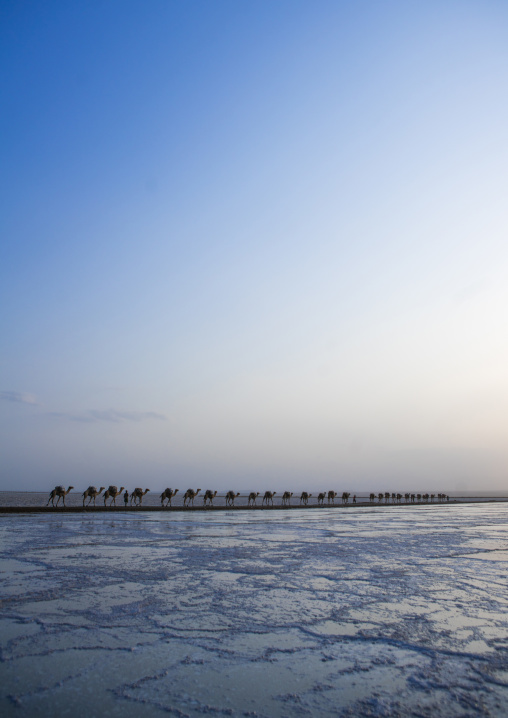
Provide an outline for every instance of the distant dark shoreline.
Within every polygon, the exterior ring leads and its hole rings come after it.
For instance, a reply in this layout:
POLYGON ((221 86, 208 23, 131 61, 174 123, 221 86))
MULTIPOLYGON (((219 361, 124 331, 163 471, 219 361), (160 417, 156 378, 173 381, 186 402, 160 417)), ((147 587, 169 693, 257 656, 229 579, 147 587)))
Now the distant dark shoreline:
POLYGON ((254 506, 240 505, 232 507, 220 506, 192 506, 188 507, 178 506, 163 508, 159 506, 98 506, 94 507, 70 506, 66 507, 28 506, 0 506, 0 514, 53 513, 57 514, 82 513, 126 513, 155 512, 167 514, 177 512, 190 512, 261 511, 318 510, 326 508, 341 509, 349 509, 357 507, 378 508, 400 508, 418 506, 447 506, 460 504, 497 503, 508 502, 508 497, 488 497, 484 498, 454 497, 447 501, 423 501, 392 503, 361 501, 354 503, 319 504, 305 505, 296 504, 289 506, 276 505, 272 506, 254 506))

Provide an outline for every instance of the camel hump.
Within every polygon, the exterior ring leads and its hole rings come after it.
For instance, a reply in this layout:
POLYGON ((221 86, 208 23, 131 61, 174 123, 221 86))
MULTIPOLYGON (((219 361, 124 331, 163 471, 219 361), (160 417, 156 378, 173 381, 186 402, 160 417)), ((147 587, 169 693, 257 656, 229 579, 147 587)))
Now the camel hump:
POLYGON ((55 491, 59 492, 61 491, 65 491, 65 487, 63 486, 57 486, 56 488, 55 486, 55 491))
POLYGON ((111 493, 117 493, 117 487, 115 486, 109 486, 108 491, 111 493))

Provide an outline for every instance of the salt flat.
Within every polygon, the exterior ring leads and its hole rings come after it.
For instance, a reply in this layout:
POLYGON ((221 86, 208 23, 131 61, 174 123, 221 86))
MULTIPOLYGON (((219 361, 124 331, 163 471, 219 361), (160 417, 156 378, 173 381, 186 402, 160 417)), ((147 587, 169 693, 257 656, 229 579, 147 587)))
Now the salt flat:
POLYGON ((158 514, 148 513, 3 516, 1 520, 0 711, 3 716, 73 715, 80 716, 220 715, 505 716, 508 696, 508 507, 504 504, 353 508, 345 512, 335 510, 158 514))

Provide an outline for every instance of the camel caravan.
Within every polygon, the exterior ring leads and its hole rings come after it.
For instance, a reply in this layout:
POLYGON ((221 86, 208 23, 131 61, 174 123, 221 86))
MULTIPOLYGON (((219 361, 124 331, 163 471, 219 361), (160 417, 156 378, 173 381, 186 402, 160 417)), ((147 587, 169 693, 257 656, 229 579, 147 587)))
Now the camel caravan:
POLYGON ((423 493, 405 493, 404 496, 400 493, 392 493, 386 492, 377 494, 373 493, 370 494, 370 503, 375 503, 377 498, 377 503, 383 503, 387 504, 391 502, 401 504, 404 497, 404 503, 429 502, 433 503, 437 499, 438 502, 450 501, 449 495, 442 493, 433 494, 423 493))
MULTIPOLYGON (((335 499, 339 500, 338 492, 330 490, 314 494, 315 503, 308 504, 313 494, 305 491, 301 492, 298 504, 291 504, 293 492, 285 491, 277 495, 277 491, 265 491, 260 505, 256 503, 261 492, 249 492, 246 507, 259 508, 289 508, 313 506, 322 507, 335 505, 335 499), (273 504, 276 494, 280 499, 281 503, 273 504)), ((125 507, 142 507, 143 498, 151 489, 135 488, 129 493, 123 486, 119 489, 112 485, 107 488, 90 486, 82 493, 82 507, 96 506, 96 500, 101 496, 105 507, 117 506, 116 499, 121 496, 125 507)), ((446 502, 450 500, 449 495, 442 493, 399 493, 381 492, 379 493, 370 493, 369 498, 360 498, 361 504, 403 504, 446 502)), ((58 507, 60 499, 62 508, 66 507, 65 498, 74 487, 57 486, 51 492, 46 506, 58 507)), ((173 508, 172 500, 179 493, 179 489, 166 488, 160 495, 161 509, 173 508)), ((193 508, 195 500, 201 492, 200 488, 196 489, 188 488, 183 495, 183 508, 193 508)), ((207 489, 202 496, 203 500, 202 508, 215 508, 214 500, 219 498, 217 490, 207 489)), ((223 495, 226 508, 235 508, 235 501, 241 493, 230 490, 223 495)), ((349 505, 352 493, 344 491, 340 497, 341 505, 349 505)), ((351 504, 357 504, 357 496, 353 495, 351 504)))

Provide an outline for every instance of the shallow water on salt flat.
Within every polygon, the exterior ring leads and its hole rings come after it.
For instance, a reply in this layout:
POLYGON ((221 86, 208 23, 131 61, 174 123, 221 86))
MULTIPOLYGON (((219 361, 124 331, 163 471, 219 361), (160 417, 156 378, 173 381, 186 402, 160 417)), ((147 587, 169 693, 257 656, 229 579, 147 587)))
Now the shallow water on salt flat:
POLYGON ((3 716, 73 715, 78 716, 154 716, 169 712, 177 715, 338 716, 505 716, 508 691, 508 505, 500 504, 353 508, 345 512, 331 510, 254 513, 172 514, 91 514, 2 516, 0 522, 0 711, 3 716))

